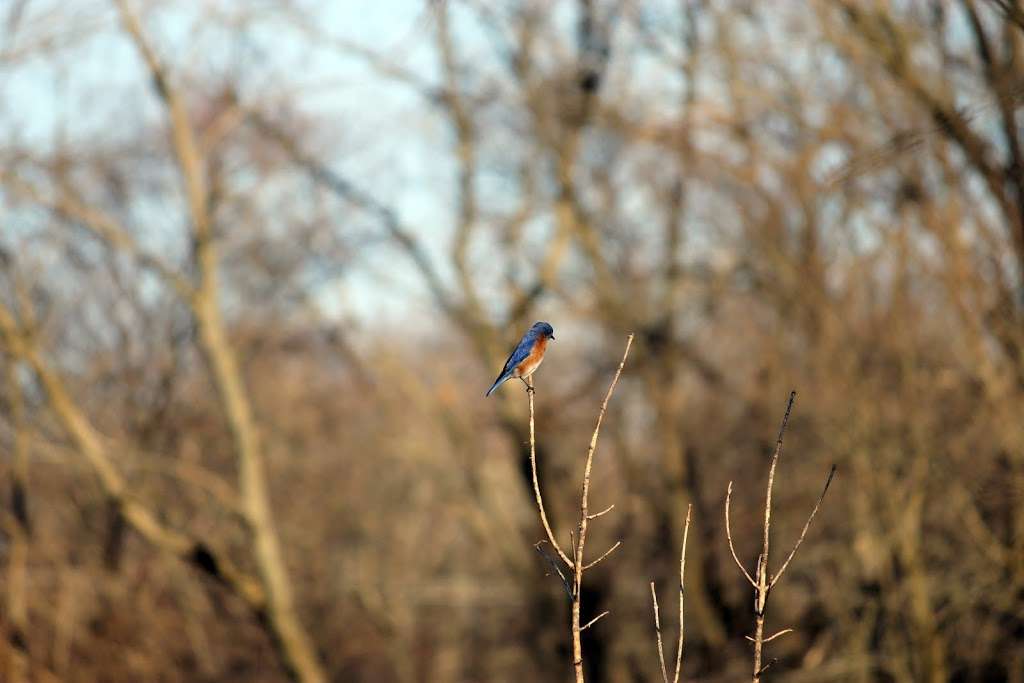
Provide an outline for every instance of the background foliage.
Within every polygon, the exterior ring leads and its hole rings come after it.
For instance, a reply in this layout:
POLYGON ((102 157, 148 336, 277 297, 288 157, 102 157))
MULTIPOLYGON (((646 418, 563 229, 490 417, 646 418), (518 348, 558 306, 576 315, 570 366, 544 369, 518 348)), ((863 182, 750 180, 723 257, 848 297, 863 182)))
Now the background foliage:
POLYGON ((568 679, 567 598, 530 546, 542 536, 530 497, 526 395, 511 383, 486 402, 481 396, 516 338, 536 319, 553 322, 557 337, 537 378, 538 457, 553 525, 567 537, 593 417, 630 331, 637 337, 595 458, 592 507, 617 506, 593 528, 592 548, 625 544, 587 578, 585 604, 612 612, 583 637, 592 681, 655 680, 657 673, 647 582, 672 587, 687 504, 691 504, 684 680, 731 680, 748 672, 751 591, 730 563, 721 514, 727 481, 736 480, 732 529, 744 561, 757 556, 764 478, 787 391, 799 392, 776 487, 775 538, 795 539, 831 462, 840 472, 799 556, 775 595, 767 629, 796 629, 772 644, 773 679, 795 681, 1024 681, 1024 169, 1019 111, 1024 15, 1015 1, 754 3, 748 2, 469 0, 338 9, 315 2, 128 2, 16 0, 5 4, 0 59, 0 321, 4 369, 0 426, 4 680, 149 681, 516 681, 568 679))

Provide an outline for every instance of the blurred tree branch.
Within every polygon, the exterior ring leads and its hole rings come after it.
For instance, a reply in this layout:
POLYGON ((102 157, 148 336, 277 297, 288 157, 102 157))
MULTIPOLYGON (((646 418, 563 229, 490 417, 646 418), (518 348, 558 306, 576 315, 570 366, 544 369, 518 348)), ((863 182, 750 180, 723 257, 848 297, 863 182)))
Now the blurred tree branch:
POLYGON ((239 493, 253 540, 253 554, 266 595, 266 615, 275 640, 279 646, 286 666, 295 678, 306 683, 326 682, 326 677, 311 639, 298 617, 291 586, 274 523, 265 476, 265 455, 259 438, 258 429, 236 356, 227 335, 218 298, 221 293, 218 275, 218 252, 210 212, 206 172, 184 102, 146 38, 138 18, 128 6, 128 0, 116 0, 122 22, 149 70, 155 89, 165 105, 175 154, 186 193, 199 283, 189 304, 197 324, 200 341, 231 428, 238 461, 238 479, 239 493))

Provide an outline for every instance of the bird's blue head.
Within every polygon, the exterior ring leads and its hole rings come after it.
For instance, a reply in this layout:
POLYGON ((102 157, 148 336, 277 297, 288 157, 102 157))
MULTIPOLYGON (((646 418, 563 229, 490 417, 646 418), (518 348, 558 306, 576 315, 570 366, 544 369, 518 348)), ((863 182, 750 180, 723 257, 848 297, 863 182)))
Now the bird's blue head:
POLYGON ((553 328, 548 322, 536 322, 531 328, 531 332, 539 337, 554 340, 555 338, 553 328))

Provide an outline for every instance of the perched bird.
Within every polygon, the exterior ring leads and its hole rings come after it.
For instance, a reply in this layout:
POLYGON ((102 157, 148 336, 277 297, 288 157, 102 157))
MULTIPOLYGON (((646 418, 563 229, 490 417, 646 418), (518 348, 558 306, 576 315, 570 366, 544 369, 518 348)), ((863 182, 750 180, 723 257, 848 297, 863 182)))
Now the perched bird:
POLYGON ((555 339, 552 326, 545 322, 536 322, 524 335, 507 360, 500 374, 484 396, 488 396, 506 381, 512 378, 521 378, 524 382, 540 365, 544 357, 548 341, 555 339))

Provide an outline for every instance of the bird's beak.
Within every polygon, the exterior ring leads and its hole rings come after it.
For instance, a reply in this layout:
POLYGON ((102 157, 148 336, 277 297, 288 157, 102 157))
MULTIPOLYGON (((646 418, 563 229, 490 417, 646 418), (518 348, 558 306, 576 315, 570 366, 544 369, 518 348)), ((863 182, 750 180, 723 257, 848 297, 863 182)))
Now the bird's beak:
POLYGON ((551 340, 555 340, 555 339, 554 335, 551 335, 550 338, 551 340))

